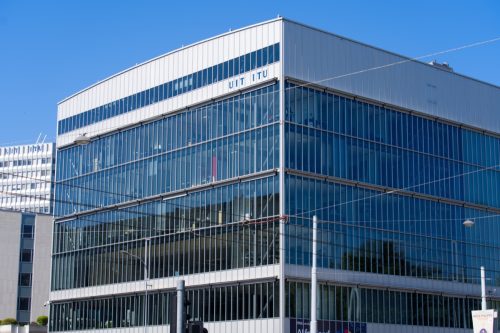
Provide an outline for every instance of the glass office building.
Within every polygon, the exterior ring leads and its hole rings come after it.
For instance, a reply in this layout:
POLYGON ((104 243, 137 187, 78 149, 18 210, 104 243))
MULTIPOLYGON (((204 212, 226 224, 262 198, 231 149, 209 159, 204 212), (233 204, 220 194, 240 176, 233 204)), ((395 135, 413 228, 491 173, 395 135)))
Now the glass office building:
POLYGON ((151 60, 106 79, 58 103, 56 198, 51 288, 50 331, 114 330, 141 331, 145 323, 151 331, 165 332, 170 326, 170 301, 179 278, 185 280, 193 319, 203 321, 210 332, 296 332, 309 329, 312 215, 319 217, 319 324, 321 331, 381 332, 406 330, 411 326, 414 332, 439 332, 444 329, 463 330, 471 329, 470 310, 480 309, 479 266, 487 267, 490 307, 500 307, 500 296, 493 291, 500 284, 499 235, 500 209, 500 117, 492 111, 500 102, 500 88, 466 77, 439 66, 422 63, 291 21, 279 18, 208 39, 151 60), (83 146, 75 143, 82 133, 91 140, 83 146), (462 226, 465 219, 476 221, 473 229, 462 226))

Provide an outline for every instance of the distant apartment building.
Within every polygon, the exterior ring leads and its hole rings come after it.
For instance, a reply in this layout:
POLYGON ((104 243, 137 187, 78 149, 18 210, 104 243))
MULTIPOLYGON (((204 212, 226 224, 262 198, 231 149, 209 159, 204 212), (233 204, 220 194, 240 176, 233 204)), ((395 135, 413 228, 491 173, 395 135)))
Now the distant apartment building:
POLYGON ((0 319, 15 318, 18 322, 23 324, 35 321, 38 316, 47 314, 47 309, 44 304, 49 298, 51 236, 52 216, 47 214, 33 214, 0 209, 0 248, 1 258, 0 289, 0 319))
POLYGON ((54 178, 55 147, 53 143, 37 143, 26 145, 0 147, 0 208, 10 209, 36 213, 51 213, 53 190, 52 182, 54 178))

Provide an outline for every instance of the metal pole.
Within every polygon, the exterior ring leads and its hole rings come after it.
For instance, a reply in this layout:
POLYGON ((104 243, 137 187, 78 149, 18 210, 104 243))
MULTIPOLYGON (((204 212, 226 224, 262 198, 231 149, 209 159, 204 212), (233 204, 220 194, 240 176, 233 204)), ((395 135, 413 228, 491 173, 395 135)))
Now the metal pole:
POLYGON ((312 255, 312 259, 311 282, 311 312, 310 333, 318 333, 317 326, 317 217, 313 215, 313 232, 312 255))
POLYGON ((481 302, 482 310, 487 310, 486 295, 486 285, 485 280, 486 282, 484 266, 482 266, 480 267, 481 273, 481 302))
POLYGON ((144 318, 144 333, 147 333, 147 319, 149 314, 148 289, 148 283, 149 277, 148 270, 149 262, 149 258, 148 254, 149 244, 148 245, 149 238, 146 238, 145 241, 144 265, 144 270, 145 292, 145 297, 144 318))
MULTIPOLYGON (((184 280, 179 280, 177 284, 177 324, 176 329, 177 327, 177 332, 175 333, 185 333, 184 310, 184 300, 185 288, 185 284, 184 280)), ((175 332, 170 332, 173 333, 175 332)))

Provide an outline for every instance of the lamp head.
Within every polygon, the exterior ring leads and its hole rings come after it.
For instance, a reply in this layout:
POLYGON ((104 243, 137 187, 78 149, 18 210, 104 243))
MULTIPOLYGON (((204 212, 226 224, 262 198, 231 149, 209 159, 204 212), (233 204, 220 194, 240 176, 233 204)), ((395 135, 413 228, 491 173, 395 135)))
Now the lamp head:
POLYGON ((474 226, 475 224, 475 222, 469 219, 468 219, 464 221, 463 224, 466 228, 470 228, 474 226))
POLYGON ((86 145, 90 143, 90 138, 86 136, 86 133, 82 133, 84 134, 80 134, 74 141, 75 144, 78 145, 86 145))

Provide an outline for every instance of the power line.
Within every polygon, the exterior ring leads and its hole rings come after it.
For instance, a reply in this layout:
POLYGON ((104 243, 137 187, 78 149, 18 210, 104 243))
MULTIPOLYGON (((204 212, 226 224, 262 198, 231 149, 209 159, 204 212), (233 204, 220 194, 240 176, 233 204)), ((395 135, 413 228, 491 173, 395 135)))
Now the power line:
MULTIPOLYGON (((419 61, 419 60, 436 56, 459 51, 466 49, 480 46, 500 41, 500 36, 489 39, 475 42, 444 50, 431 53, 411 58, 407 58, 402 60, 397 61, 352 72, 315 81, 302 84, 298 84, 293 87, 283 88, 281 87, 276 91, 265 93, 258 96, 263 96, 269 94, 274 94, 282 89, 287 90, 305 87, 324 82, 339 79, 372 71, 377 70, 388 68, 394 66, 400 65, 405 63, 419 61)), ((110 131, 122 128, 124 126, 117 126, 115 127, 110 127, 105 130, 110 131)), ((102 132, 102 130, 96 130, 94 131, 86 131, 85 134, 102 132)), ((250 96, 244 98, 250 98, 250 96)), ((76 129, 72 131, 79 130, 76 129)))
POLYGON ((297 213, 298 215, 302 215, 326 209, 332 208, 361 201, 368 199, 379 197, 387 195, 393 194, 404 191, 439 182, 476 173, 480 172, 494 169, 500 166, 499 164, 492 166, 483 168, 464 173, 443 178, 419 184, 410 186, 403 188, 395 189, 380 193, 370 196, 352 200, 341 203, 323 207, 312 209, 311 210, 297 213))
MULTIPOLYGON (((412 267, 419 268, 425 268, 418 263, 430 264, 426 269, 435 269, 439 267, 431 266, 435 264, 441 268, 443 267, 468 268, 468 266, 456 264, 447 264, 443 262, 420 258, 417 259, 404 257, 404 251, 398 253, 403 256, 398 259, 395 257, 391 258, 394 264, 393 269, 397 269, 406 268, 406 266, 402 267, 396 265, 396 261, 404 261, 412 267), (412 260, 419 260, 415 265, 411 263, 412 260)), ((356 247, 354 245, 342 245, 342 249, 352 251, 350 252, 345 252, 340 256, 329 255, 324 253, 324 249, 320 252, 319 256, 324 259, 334 259, 336 263, 340 259, 340 265, 343 265, 343 260, 349 260, 349 255, 361 255, 363 252, 378 255, 384 253, 385 246, 379 251, 372 251, 371 248, 364 248, 356 247)), ((182 233, 183 236, 191 233, 196 236, 213 240, 217 240, 221 242, 237 244, 239 246, 247 244, 254 246, 270 245, 264 242, 260 243, 251 241, 249 236, 248 241, 245 239, 239 241, 240 234, 238 240, 223 238, 210 235, 204 235, 199 233, 195 230, 190 230, 182 233)), ((287 237, 300 240, 307 241, 307 244, 311 244, 313 238, 294 235, 284 235, 287 237)), ((419 250, 429 250, 427 247, 414 245, 406 245, 401 247, 407 249, 409 248, 419 250)), ((350 238, 359 238, 367 241, 372 240, 379 242, 389 241, 382 239, 372 239, 359 236, 355 236, 349 235, 350 238)), ((367 261, 379 259, 385 262, 386 258, 368 255, 365 259, 367 261)), ((124 243, 109 244, 112 246, 120 246, 132 242, 140 245, 144 239, 124 243)), ((489 259, 491 258, 479 256, 470 255, 466 257, 477 259, 489 259)), ((317 240, 317 243, 329 246, 333 245, 330 242, 317 240)), ((453 255, 459 254, 448 250, 442 249, 440 253, 450 253, 453 255)), ((55 255, 63 255, 66 253, 74 253, 74 251, 56 253, 55 255)), ((96 247, 89 249, 80 249, 75 252, 81 252, 91 250, 96 247)), ((282 248, 273 244, 274 250, 281 250, 282 248)), ((282 234, 278 232, 271 234, 275 237, 282 234)), ((284 249, 288 253, 294 251, 290 249, 284 249)), ((310 252, 303 252, 302 255, 306 254, 310 256, 310 252)), ((249 265, 249 267, 256 267, 260 265, 249 265)), ((172 236, 180 236, 180 234, 169 235, 172 236)), ((498 271, 490 269, 491 272, 496 272, 498 271)), ((356 270, 351 269, 351 271, 360 271, 356 270)), ((413 276, 410 274, 404 276, 413 276)), ((106 247, 104 245, 98 247, 106 247)), ((395 251, 394 255, 398 255, 395 251)), ((395 275, 390 273, 387 275, 395 275)), ((154 244, 149 246, 155 246, 154 244)), ((395 243, 394 245, 399 245, 395 243)))
MULTIPOLYGON (((337 204, 317 208, 307 211, 295 213, 298 215, 302 215, 326 209, 332 208, 365 200, 382 196, 396 193, 427 185, 444 181, 473 174, 490 170, 500 167, 500 164, 491 166, 479 168, 475 170, 462 173, 451 176, 433 180, 431 181, 409 186, 404 188, 395 189, 380 193, 370 196, 356 199, 337 204)), ((120 196, 129 197, 134 200, 143 198, 127 195, 129 194, 123 194, 84 187, 72 184, 64 184, 51 180, 33 178, 26 176, 22 177, 56 185, 61 185, 69 187, 73 187, 95 192, 120 196)), ((0 191, 0 193, 24 197, 30 197, 39 199, 43 196, 36 196, 12 192, 0 191)), ((94 206, 81 203, 78 203, 79 206, 84 206, 94 208, 102 208, 99 206, 94 206)), ((3 172, 0 171, 0 174, 15 175, 15 174, 3 172)), ((72 201, 68 201, 63 203, 75 204, 72 201)), ((241 215, 238 217, 245 217, 241 215)), ((44 195, 43 199, 46 200, 44 195)))

